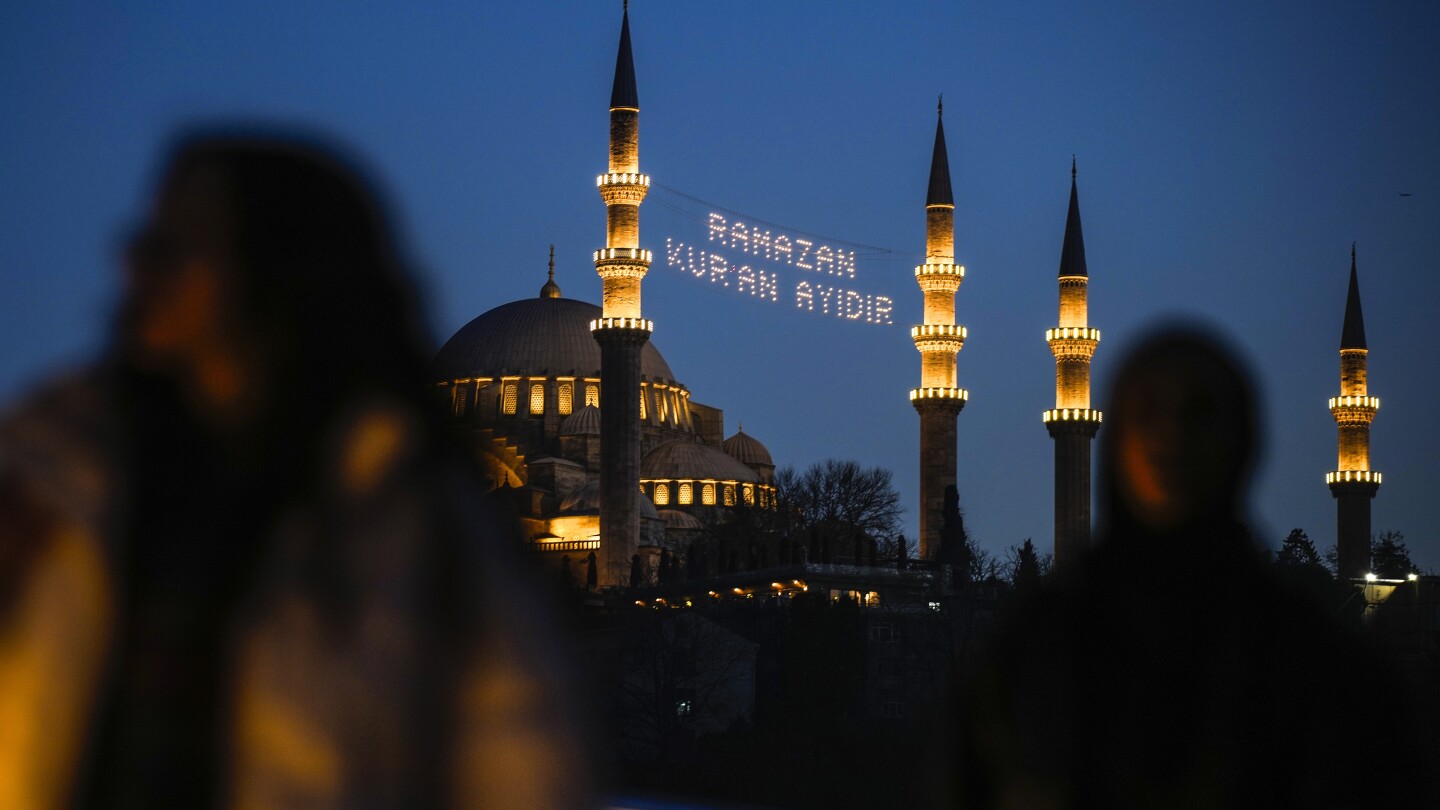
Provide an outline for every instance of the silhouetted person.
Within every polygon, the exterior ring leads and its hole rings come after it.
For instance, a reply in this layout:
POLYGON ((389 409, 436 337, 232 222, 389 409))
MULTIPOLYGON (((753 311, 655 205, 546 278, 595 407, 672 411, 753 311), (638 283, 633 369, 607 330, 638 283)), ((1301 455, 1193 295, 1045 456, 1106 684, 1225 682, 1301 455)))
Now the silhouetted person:
POLYGON ((441 441, 427 405, 423 371, 429 350, 412 290, 376 195, 344 160, 296 140, 244 133, 191 136, 172 151, 149 219, 128 246, 125 293, 108 356, 87 376, 42 391, 0 424, 0 501, 24 503, 29 525, 0 519, 0 548, 25 547, 26 562, 0 608, 0 789, 2 806, 208 807, 582 806, 587 771, 543 607, 533 603, 514 557, 518 546, 480 502, 481 474, 441 441))
POLYGON ((1025 597, 1003 624, 964 700, 959 796, 966 807, 1356 807, 1383 795, 1387 804, 1409 806, 1434 763, 1419 758, 1404 702, 1389 678, 1387 662, 1341 630, 1326 609, 1281 590, 1244 528, 1244 500, 1258 445, 1256 403, 1248 377, 1229 353, 1198 333, 1175 331, 1154 336, 1133 353, 1117 375, 1102 436, 1103 524, 1096 548, 1073 569, 1025 597))

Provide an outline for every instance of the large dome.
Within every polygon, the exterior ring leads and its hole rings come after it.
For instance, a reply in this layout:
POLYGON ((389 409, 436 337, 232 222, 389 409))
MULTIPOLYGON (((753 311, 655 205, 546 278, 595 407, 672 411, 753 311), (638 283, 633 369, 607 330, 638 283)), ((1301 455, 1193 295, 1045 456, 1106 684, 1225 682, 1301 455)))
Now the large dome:
MULTIPOLYGON (((589 329, 590 322, 603 316, 601 308, 586 302, 564 298, 536 297, 503 304, 478 316, 455 333, 438 352, 432 365, 432 377, 438 381, 509 374, 543 376, 569 375, 600 377, 601 352, 589 329)), ((673 383, 678 381, 653 343, 646 342, 641 354, 641 374, 648 378, 673 383)))

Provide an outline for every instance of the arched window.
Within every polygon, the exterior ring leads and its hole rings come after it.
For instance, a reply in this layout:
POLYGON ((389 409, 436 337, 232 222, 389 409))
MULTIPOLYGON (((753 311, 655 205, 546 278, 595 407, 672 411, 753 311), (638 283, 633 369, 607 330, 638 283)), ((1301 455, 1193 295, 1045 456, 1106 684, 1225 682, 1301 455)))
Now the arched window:
POLYGON ((599 407, 599 394, 598 385, 592 384, 587 384, 585 390, 585 406, 599 407))
POLYGON ((693 493, 692 484, 688 482, 680 483, 678 503, 682 505, 690 505, 693 500, 693 493))
POLYGON ((460 383, 453 386, 453 416, 464 416, 469 413, 471 401, 471 397, 474 387, 474 383, 460 383))
POLYGON ((655 490, 654 501, 656 505, 661 506, 669 505, 669 486, 664 483, 656 484, 655 490))
POLYGON ((702 489, 702 503, 705 505, 714 505, 716 501, 715 485, 712 483, 705 483, 702 489))
POLYGON ((530 403, 529 410, 532 415, 539 415, 544 413, 544 388, 542 384, 536 383, 531 386, 530 391, 530 403))
POLYGON ((747 506, 753 506, 755 501, 754 487, 750 484, 743 484, 742 491, 744 501, 747 506))
POLYGON ((513 383, 506 383, 503 388, 502 405, 502 413, 512 415, 516 413, 517 407, 517 385, 513 383))
POLYGON ((559 386, 558 397, 558 410, 560 415, 569 415, 572 411, 572 384, 568 383, 563 383, 559 386))
POLYGON ((735 488, 733 484, 725 484, 723 492, 723 499, 724 505, 728 507, 735 505, 735 488))

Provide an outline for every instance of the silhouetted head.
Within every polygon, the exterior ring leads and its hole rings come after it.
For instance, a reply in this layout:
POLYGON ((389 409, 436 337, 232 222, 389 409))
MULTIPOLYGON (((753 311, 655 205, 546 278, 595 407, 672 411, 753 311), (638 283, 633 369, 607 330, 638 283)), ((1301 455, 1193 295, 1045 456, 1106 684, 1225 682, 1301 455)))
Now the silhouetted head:
POLYGON ((1242 499, 1257 453, 1256 403, 1249 377, 1234 354, 1197 329, 1165 330, 1148 338, 1123 362, 1110 397, 1102 439, 1102 477, 1106 486, 1111 534, 1161 536, 1238 520, 1242 499))
POLYGON ((127 286, 117 340, 123 358, 135 366, 176 380, 203 417, 239 422, 270 417, 282 410, 295 419, 319 418, 344 399, 366 389, 385 390, 409 399, 421 390, 426 344, 410 280, 406 277, 380 199, 359 171, 336 153, 301 137, 249 131, 209 131, 184 135, 172 148, 148 222, 132 241, 127 259, 127 286))

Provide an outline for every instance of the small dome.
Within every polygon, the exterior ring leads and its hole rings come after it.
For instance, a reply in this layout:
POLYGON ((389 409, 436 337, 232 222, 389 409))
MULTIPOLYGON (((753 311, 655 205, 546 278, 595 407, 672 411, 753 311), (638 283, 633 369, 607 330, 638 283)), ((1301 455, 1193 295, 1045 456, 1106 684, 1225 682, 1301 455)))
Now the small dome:
POLYGON ((600 411, 596 406, 586 405, 571 414, 562 421, 559 430, 559 435, 563 436, 572 435, 597 435, 601 433, 600 411))
POLYGON ((598 479, 591 479, 564 498, 559 506, 559 514, 591 514, 598 513, 600 504, 598 479))
POLYGON ((672 530, 697 531, 703 528, 699 520, 691 514, 682 511, 671 509, 658 510, 659 517, 664 520, 667 531, 672 530))
POLYGON ((723 446, 725 452, 742 463, 748 465, 774 466, 771 455, 766 447, 756 439, 744 433, 742 428, 735 434, 724 441, 723 446))
POLYGON ((643 457, 640 476, 645 479, 675 480, 680 479, 700 479, 731 480, 745 482, 756 482, 760 480, 755 472, 730 456, 710 446, 684 440, 673 440, 658 445, 643 457))

